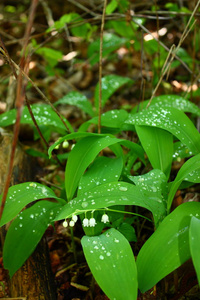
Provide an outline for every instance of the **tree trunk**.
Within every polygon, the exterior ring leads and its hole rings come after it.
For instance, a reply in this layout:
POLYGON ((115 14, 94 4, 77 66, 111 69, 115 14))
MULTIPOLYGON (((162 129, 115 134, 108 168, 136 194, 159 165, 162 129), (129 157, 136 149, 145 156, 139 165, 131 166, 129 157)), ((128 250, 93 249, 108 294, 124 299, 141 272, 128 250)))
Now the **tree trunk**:
MULTIPOLYGON (((14 275, 9 281, 9 289, 10 297, 21 297, 27 300, 56 300, 56 290, 53 275, 51 270, 48 247, 45 239, 42 239, 32 255, 25 263, 14 275)), ((33 181, 36 173, 36 164, 31 157, 27 156, 20 145, 18 145, 15 157, 12 179, 11 185, 12 185, 28 181, 33 181)), ((12 140, 12 135, 2 131, 0 137, 0 151, 1 155, 0 158, 0 194, 2 192, 7 172, 12 140)), ((1 241, 3 242, 6 230, 2 227, 1 232, 1 241)))

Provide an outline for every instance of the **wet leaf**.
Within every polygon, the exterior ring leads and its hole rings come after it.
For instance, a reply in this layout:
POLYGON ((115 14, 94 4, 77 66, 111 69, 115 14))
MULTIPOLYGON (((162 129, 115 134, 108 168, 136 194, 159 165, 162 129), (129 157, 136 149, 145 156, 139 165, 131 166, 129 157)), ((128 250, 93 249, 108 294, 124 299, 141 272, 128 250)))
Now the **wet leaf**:
POLYGON ((61 213, 57 216, 55 220, 61 220, 66 218, 70 218, 74 214, 80 215, 82 213, 86 211, 91 211, 99 209, 104 209, 111 206, 116 205, 134 205, 143 207, 151 211, 156 218, 161 220, 166 211, 165 205, 160 198, 156 197, 148 197, 143 194, 140 187, 129 183, 123 182, 113 182, 111 183, 103 184, 87 191, 79 196, 75 198, 65 205, 63 207, 61 213))
POLYGON ((200 210, 198 218, 194 217, 191 218, 191 221, 189 231, 189 238, 190 250, 193 263, 194 266, 196 271, 199 284, 200 286, 200 220, 199 218, 200 214, 200 210))
POLYGON ((131 248, 128 242, 124 236, 118 231, 112 228, 108 230, 104 233, 99 236, 90 237, 84 236, 81 241, 83 248, 84 253, 88 264, 97 282, 106 295, 111 299, 122 300, 137 300, 137 271, 134 256, 131 248))
POLYGON ((92 107, 92 105, 88 99, 82 94, 78 92, 74 91, 72 91, 57 101, 55 102, 55 106, 59 105, 60 104, 67 104, 76 106, 86 113, 90 115, 91 116, 95 115, 94 114, 92 107))
POLYGON ((16 271, 20 268, 32 253, 41 239, 44 233, 48 226, 52 221, 55 216, 60 210, 61 204, 51 202, 47 201, 39 201, 30 208, 27 209, 20 213, 16 219, 11 224, 7 233, 4 245, 3 251, 3 255, 4 267, 9 270, 10 277, 12 277, 16 271))
POLYGON ((126 124, 150 126, 160 128, 170 132, 180 140, 183 144, 187 145, 188 149, 191 150, 194 154, 198 154, 200 151, 200 135, 198 131, 195 127, 191 120, 181 111, 174 108, 154 108, 150 110, 145 110, 141 112, 134 114, 129 114, 128 118, 125 122, 126 124))
MULTIPOLYGON (((58 198, 53 191, 49 188, 41 184, 33 182, 27 182, 21 184, 15 185, 9 188, 5 205, 2 217, 0 221, 0 226, 2 226, 10 221, 28 204, 34 201, 41 199, 52 198, 57 200, 64 204, 65 203, 67 203, 62 199, 58 198)), ((0 202, 2 198, 2 194, 0 197, 0 202)))
MULTIPOLYGON (((105 106, 106 102, 113 93, 122 86, 129 83, 129 84, 134 82, 130 79, 130 78, 118 76, 119 75, 108 75, 102 78, 102 108, 105 106)), ((97 113, 98 112, 99 98, 99 83, 98 83, 95 89, 95 96, 94 100, 97 113)))
POLYGON ((142 293, 150 289, 159 281, 181 265, 190 258, 189 235, 189 228, 192 216, 196 216, 199 220, 200 217, 198 212, 200 211, 200 203, 195 202, 183 203, 178 207, 164 219, 158 228, 144 244, 139 253, 136 261, 138 272, 138 280, 139 288, 142 293))

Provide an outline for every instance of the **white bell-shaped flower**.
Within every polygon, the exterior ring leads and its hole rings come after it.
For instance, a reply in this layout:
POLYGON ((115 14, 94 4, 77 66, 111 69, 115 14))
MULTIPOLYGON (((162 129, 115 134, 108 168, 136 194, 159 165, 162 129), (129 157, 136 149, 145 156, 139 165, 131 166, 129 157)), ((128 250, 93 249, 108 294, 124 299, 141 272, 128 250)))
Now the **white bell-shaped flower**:
POLYGON ((72 215, 72 220, 76 223, 78 219, 78 216, 76 215, 72 215))
POLYGON ((105 223, 109 222, 109 216, 108 215, 104 213, 102 216, 101 221, 101 222, 105 223))
POLYGON ((90 228, 91 227, 95 227, 96 223, 97 225, 95 218, 90 218, 89 223, 90 228))
POLYGON ((83 221, 83 227, 89 227, 89 220, 86 218, 84 218, 83 221))

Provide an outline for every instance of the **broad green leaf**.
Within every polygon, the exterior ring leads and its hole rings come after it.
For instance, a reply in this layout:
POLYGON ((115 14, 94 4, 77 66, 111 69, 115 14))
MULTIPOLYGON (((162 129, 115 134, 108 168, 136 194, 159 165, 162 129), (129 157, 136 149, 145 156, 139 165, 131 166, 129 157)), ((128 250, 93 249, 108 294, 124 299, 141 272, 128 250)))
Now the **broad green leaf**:
MULTIPOLYGON (((118 180, 121 174, 123 166, 123 160, 121 155, 117 158, 112 158, 101 156, 102 157, 97 157, 88 170, 84 174, 81 178, 80 183, 78 189, 78 196, 80 196, 85 192, 99 185, 118 180)), ((83 228, 86 235, 90 236, 93 235, 97 235, 101 233, 103 228, 105 227, 105 224, 101 222, 101 218, 104 213, 104 211, 100 212, 101 211, 97 211, 96 213, 95 211, 95 219, 99 221, 95 227, 85 227, 83 228)), ((81 215, 81 220, 83 219, 84 213, 82 217, 81 215)))
MULTIPOLYGON (((189 242, 191 255, 192 259, 197 275, 199 286, 200 284, 200 219, 192 216, 189 231, 189 242)), ((199 214, 200 216, 200 213, 199 214)))
POLYGON ((176 192, 178 188, 183 180, 189 181, 197 183, 200 183, 200 154, 198 154, 193 157, 187 160, 180 169, 175 179, 171 185, 170 188, 168 199, 168 203, 167 205, 168 211, 170 210, 173 199, 176 192))
MULTIPOLYGON (((52 126, 56 128, 61 129, 66 131, 66 129, 62 122, 58 116, 52 109, 50 106, 43 104, 44 105, 34 104, 30 107, 32 107, 32 111, 35 118, 39 126, 41 125, 52 126)), ((1 127, 5 127, 11 125, 15 123, 16 115, 16 109, 13 109, 0 115, 0 125, 1 127)), ((33 122, 27 107, 24 107, 23 113, 20 122, 23 124, 29 124, 33 125, 33 122)), ((73 131, 73 129, 69 122, 63 117, 64 120, 68 126, 71 131, 73 131)))
POLYGON ((129 114, 128 118, 125 122, 126 124, 139 125, 144 125, 148 126, 157 127, 168 131, 174 135, 194 153, 196 154, 200 152, 200 135, 191 120, 181 111, 174 108, 157 108, 153 107, 155 108, 150 110, 149 109, 135 114, 129 114))
POLYGON ((135 230, 130 224, 123 222, 123 224, 122 222, 118 228, 117 226, 117 230, 122 233, 129 242, 137 242, 137 238, 136 235, 135 230))
POLYGON ((124 236, 118 231, 112 228, 107 231, 99 236, 90 237, 84 236, 81 241, 86 259, 92 273, 97 282, 106 295, 112 300, 137 300, 137 289, 138 285, 137 280, 137 271, 134 256, 131 248, 128 242, 124 236))
MULTIPOLYGON (((105 33, 103 37, 103 57, 107 56, 107 55, 116 50, 121 46, 125 44, 126 40, 125 38, 118 37, 118 36, 112 33, 105 33)), ((90 60, 91 65, 93 65, 99 61, 99 54, 100 44, 100 40, 98 37, 98 39, 91 43, 90 44, 88 48, 88 56, 90 60)))
MULTIPOLYGON (((189 112, 194 114, 200 116, 200 109, 193 103, 187 100, 180 96, 176 95, 162 95, 152 99, 152 101, 148 109, 149 110, 155 110, 155 108, 159 108, 162 107, 163 109, 173 107, 184 112, 189 112)), ((145 100, 147 101, 144 101, 135 107, 132 111, 132 113, 137 112, 139 108, 139 110, 145 109, 149 101, 150 100, 145 100)))
POLYGON ((143 207, 151 211, 156 218, 161 220, 166 211, 165 206, 163 202, 160 198, 152 196, 153 197, 146 197, 141 190, 141 188, 132 184, 124 182, 110 182, 112 183, 103 184, 89 190, 79 196, 75 198, 65 205, 63 207, 61 213, 57 216, 55 220, 61 220, 66 218, 70 218, 74 214, 79 215, 82 213, 99 209, 104 209, 111 206, 116 205, 134 205, 138 206, 143 207))
POLYGON ((92 107, 92 105, 88 99, 87 100, 86 96, 78 92, 74 91, 72 91, 57 101, 55 102, 55 106, 59 105, 60 104, 67 104, 76 106, 86 113, 90 115, 91 116, 95 115, 94 114, 92 107))
POLYGON ((68 134, 64 136, 63 137, 58 139, 54 144, 50 146, 48 150, 49 157, 50 159, 52 155, 52 151, 56 148, 55 147, 59 145, 65 141, 76 139, 77 139, 89 136, 98 136, 98 134, 95 134, 87 132, 73 132, 75 133, 68 134))
POLYGON ((67 163, 65 173, 65 186, 68 200, 71 200, 76 190, 79 183, 81 177, 86 169, 98 154, 101 150, 111 145, 119 142, 119 139, 103 135, 99 135, 95 136, 89 136, 82 139, 78 142, 70 153, 67 163))
POLYGON ((154 220, 156 228, 166 215, 166 211, 167 187, 167 179, 165 175, 161 170, 156 169, 152 170, 146 174, 137 176, 128 176, 128 179, 132 181, 136 186, 140 188, 141 193, 143 194, 144 198, 149 199, 152 203, 156 202, 160 203, 160 210, 162 206, 162 211, 161 209, 157 215, 156 208, 155 206, 154 215, 154 220))
POLYGON ((16 271, 20 268, 32 253, 41 239, 44 233, 48 226, 52 221, 55 216, 59 211, 62 205, 57 203, 46 201, 39 201, 31 207, 21 212, 15 220, 11 224, 7 233, 4 245, 3 251, 3 255, 4 267, 9 270, 10 277, 12 277, 16 271))
POLYGON ((102 156, 96 159, 88 170, 84 174, 81 178, 80 183, 78 187, 78 196, 79 196, 83 193, 99 185, 118 180, 121 174, 123 166, 123 161, 122 157, 114 158, 115 159, 111 158, 102 156))
POLYGON ((199 218, 200 203, 195 202, 183 203, 178 207, 164 219, 158 228, 146 242, 141 249, 139 253, 136 261, 138 273, 138 280, 139 288, 142 293, 150 289, 159 281, 177 268, 190 258, 189 237, 189 228, 192 216, 199 218))
MULTIPOLYGON (((124 110, 120 109, 122 110, 111 110, 102 114, 101 117, 101 126, 105 127, 116 128, 117 130, 117 132, 119 132, 123 130, 124 123, 125 121, 128 117, 128 112, 124 110)), ((98 124, 98 117, 95 117, 90 120, 82 124, 79 129, 79 132, 86 131, 91 124, 98 124)), ((103 131, 103 128, 102 129, 103 131)))
POLYGON ((174 147, 173 160, 177 161, 184 158, 191 157, 193 154, 184 144, 179 141, 174 143, 174 147))
POLYGON ((148 157, 150 162, 154 169, 159 169, 163 171, 166 175, 167 179, 169 177, 171 169, 171 165, 173 156, 173 138, 172 134, 163 129, 147 126, 140 126, 136 125, 135 128, 141 143, 148 157))
MULTIPOLYGON (((65 203, 65 201, 57 197, 56 196, 54 192, 49 188, 41 184, 33 182, 27 182, 10 187, 8 192, 6 201, 2 217, 0 221, 0 226, 2 226, 10 221, 28 204, 34 201, 41 199, 52 198, 57 200, 62 203, 65 203)), ((2 194, 0 197, 0 202, 2 199, 2 194)))
MULTIPOLYGON (((118 76, 119 75, 108 75, 102 78, 102 108, 105 106, 106 102, 113 93, 118 89, 125 84, 132 83, 134 82, 130 79, 130 78, 118 76)), ((98 111, 99 99, 99 83, 98 83, 95 90, 94 102, 95 102, 96 111, 98 111)))
POLYGON ((136 144, 126 140, 118 139, 113 136, 103 135, 98 134, 94 135, 91 135, 84 138, 79 141, 78 142, 70 153, 69 156, 65 172, 65 186, 68 200, 71 200, 76 190, 79 183, 81 177, 86 169, 98 154, 101 150, 114 144, 119 143, 128 147, 136 152, 141 159, 143 159, 143 151, 140 146, 136 144))

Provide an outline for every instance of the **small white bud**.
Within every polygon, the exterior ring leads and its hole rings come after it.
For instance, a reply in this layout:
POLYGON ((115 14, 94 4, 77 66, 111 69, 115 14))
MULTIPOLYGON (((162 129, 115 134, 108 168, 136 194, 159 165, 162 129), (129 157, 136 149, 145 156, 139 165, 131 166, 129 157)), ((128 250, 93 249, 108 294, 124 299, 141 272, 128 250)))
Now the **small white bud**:
POLYGON ((70 228, 71 227, 74 227, 75 223, 72 219, 69 223, 70 228))
POLYGON ((91 227, 95 227, 96 223, 97 225, 95 218, 90 218, 89 223, 90 228, 91 227))
POLYGON ((68 227, 68 222, 65 220, 63 223, 63 227, 66 227, 64 228, 68 227))
POLYGON ((103 214, 101 220, 101 222, 105 223, 109 222, 109 218, 107 214, 103 214))
POLYGON ((60 145, 61 144, 59 144, 55 146, 54 149, 59 149, 60 145))
POLYGON ((69 146, 69 142, 66 140, 65 140, 62 145, 63 148, 68 148, 69 146))

